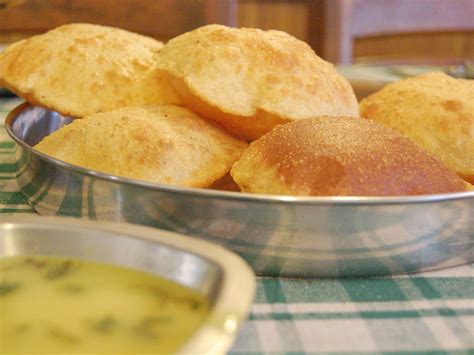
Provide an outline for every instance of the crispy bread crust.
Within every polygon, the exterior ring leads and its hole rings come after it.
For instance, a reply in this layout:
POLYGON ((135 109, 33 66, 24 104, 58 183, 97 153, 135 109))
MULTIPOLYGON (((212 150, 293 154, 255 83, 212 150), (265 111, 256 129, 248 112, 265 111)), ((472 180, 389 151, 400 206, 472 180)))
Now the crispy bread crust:
POLYGON ((153 68, 158 51, 163 47, 162 43, 151 38, 116 28, 89 24, 67 24, 59 27, 44 34, 31 37, 13 44, 0 55, 0 86, 6 87, 33 104, 57 111, 65 115, 80 117, 127 106, 150 104, 178 103, 178 99, 164 81, 156 73, 153 68))
POLYGON ((258 140, 253 142, 231 169, 231 175, 242 191, 258 193, 273 194, 319 196, 377 196, 431 194, 460 191, 466 191, 467 185, 456 174, 410 140, 397 132, 372 121, 349 117, 319 117, 278 126, 258 140))
POLYGON ((189 110, 177 106, 156 106, 129 107, 94 115, 76 120, 45 138, 35 147, 38 151, 75 165, 114 175, 153 182, 190 187, 207 187, 226 174, 247 146, 246 142, 238 141, 218 127, 206 121, 189 110))
POLYGON ((358 115, 358 104, 350 84, 337 73, 333 65, 319 58, 307 44, 283 32, 244 28, 236 29, 218 25, 208 25, 174 38, 167 43, 157 56, 157 69, 163 74, 167 74, 173 86, 185 105, 207 117, 216 121, 235 135, 251 140, 256 139, 276 125, 294 120, 304 119, 320 115, 358 115))
POLYGON ((362 100, 360 104, 360 110, 361 116, 378 122, 396 130, 412 139, 428 151, 439 158, 468 182, 474 183, 474 80, 455 79, 443 73, 429 73, 410 78, 388 85, 378 92, 362 100))

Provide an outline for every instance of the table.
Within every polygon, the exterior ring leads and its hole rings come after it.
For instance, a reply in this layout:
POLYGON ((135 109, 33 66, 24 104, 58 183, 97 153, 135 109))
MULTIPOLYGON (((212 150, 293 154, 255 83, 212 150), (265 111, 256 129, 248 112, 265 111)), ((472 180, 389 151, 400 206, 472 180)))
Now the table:
MULTIPOLYGON (((474 264, 449 269, 403 276, 365 279, 306 279, 258 278, 256 293, 249 318, 242 328, 229 354, 268 353, 416 353, 445 353, 474 354, 474 264)), ((5 132, 3 125, 5 114, 19 103, 19 99, 0 99, 0 215, 35 213, 24 200, 15 182, 14 145, 5 132)))
POLYGON ((468 59, 464 63, 460 63, 456 65, 443 64, 404 64, 406 65, 391 63, 367 64, 359 63, 361 64, 340 65, 336 66, 337 71, 350 82, 359 101, 365 97, 379 90, 384 86, 393 82, 413 76, 433 72, 444 72, 455 77, 462 78, 472 78, 474 67, 468 59))

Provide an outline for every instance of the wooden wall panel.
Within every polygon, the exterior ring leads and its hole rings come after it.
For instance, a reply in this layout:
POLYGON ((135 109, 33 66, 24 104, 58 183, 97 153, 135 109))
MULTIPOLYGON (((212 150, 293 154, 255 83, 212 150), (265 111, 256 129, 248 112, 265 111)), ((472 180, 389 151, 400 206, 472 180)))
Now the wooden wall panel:
POLYGON ((238 22, 240 27, 252 27, 264 29, 273 29, 285 31, 302 40, 309 41, 310 37, 309 28, 309 14, 307 2, 295 1, 239 1, 238 22))
POLYGON ((320 51, 324 24, 322 9, 323 1, 319 0, 238 0, 238 22, 239 26, 265 29, 272 29, 284 31, 309 44, 318 52, 320 51))
POLYGON ((235 0, 101 0, 26 0, 18 5, 6 8, 0 10, 0 34, 29 34, 40 33, 65 23, 82 22, 113 26, 140 33, 164 40, 211 22, 235 24, 232 17, 237 18, 235 0))
MULTIPOLYGON (((224 22, 245 27, 283 30, 308 43, 320 54, 325 42, 330 40, 333 29, 325 25, 328 14, 323 13, 328 1, 331 5, 335 0, 0 0, 1 1, 15 1, 19 5, 5 9, 0 9, 0 43, 8 43, 29 35, 40 32, 67 22, 89 22, 120 27, 152 36, 165 41, 178 34, 209 22, 224 22)), ((415 57, 428 58, 474 58, 474 32, 456 32, 432 34, 420 33, 404 35, 356 38, 354 44, 354 60, 374 60, 381 57, 396 58, 411 58, 415 57)))

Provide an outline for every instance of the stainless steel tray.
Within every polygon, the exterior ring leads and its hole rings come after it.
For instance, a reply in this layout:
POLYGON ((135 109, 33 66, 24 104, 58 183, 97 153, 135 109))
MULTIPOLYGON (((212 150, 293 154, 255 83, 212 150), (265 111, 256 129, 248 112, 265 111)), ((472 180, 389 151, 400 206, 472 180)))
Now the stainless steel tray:
POLYGON ((179 353, 224 354, 230 347, 241 324, 246 318, 254 294, 255 280, 253 273, 243 260, 221 247, 166 231, 121 223, 110 223, 86 221, 71 218, 57 217, 21 216, 3 219, 0 223, 0 256, 35 255, 62 256, 94 261, 136 269, 155 274, 187 287, 193 288, 208 298, 211 304, 210 313, 204 323, 182 348, 179 353))
POLYGON ((6 121, 6 129, 17 144, 18 183, 29 204, 39 213, 45 215, 68 215, 98 220, 125 221, 175 231, 220 244, 240 254, 259 275, 313 277, 367 276, 410 272, 448 267, 474 261, 474 192, 434 195, 391 197, 310 197, 270 196, 197 189, 189 189, 155 184, 112 176, 74 166, 39 153, 31 148, 44 137, 72 120, 42 108, 22 105, 11 112, 6 121))

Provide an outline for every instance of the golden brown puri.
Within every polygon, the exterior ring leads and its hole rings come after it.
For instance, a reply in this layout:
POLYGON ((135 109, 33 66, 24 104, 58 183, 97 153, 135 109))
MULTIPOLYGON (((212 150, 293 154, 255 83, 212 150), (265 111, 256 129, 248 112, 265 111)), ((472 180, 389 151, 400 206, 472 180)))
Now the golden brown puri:
POLYGON ((68 24, 45 33, 15 43, 6 49, 0 56, 0 86, 5 86, 31 103, 49 108, 65 115, 80 117, 131 105, 176 103, 177 99, 153 69, 157 52, 162 48, 162 43, 147 37, 120 29, 90 24, 68 24))
POLYGON ((366 118, 371 119, 396 130, 412 139, 428 151, 440 159, 467 181, 474 183, 474 81, 453 78, 443 73, 438 72, 421 75, 396 82, 387 86, 361 101, 360 106, 361 115, 366 118))
POLYGON ((376 196, 430 194, 460 191, 467 191, 467 184, 441 162, 410 140, 397 132, 372 121, 349 117, 318 117, 277 126, 270 132, 253 142, 231 169, 231 175, 244 192, 271 194, 315 196, 376 196))
POLYGON ((219 123, 235 135, 251 140, 258 138, 276 125, 294 120, 310 118, 319 115, 358 115, 358 104, 351 86, 344 78, 337 73, 333 65, 319 58, 307 44, 283 32, 243 28, 238 29, 217 25, 208 25, 184 34, 169 41, 157 55, 157 69, 162 75, 166 75, 185 106, 219 123))
POLYGON ((208 122, 187 109, 167 104, 166 106, 147 106, 123 108, 78 119, 43 139, 35 148, 42 153, 78 166, 118 176, 158 183, 190 187, 207 187, 227 173, 232 165, 240 156, 247 144, 232 137, 221 129, 208 122))

